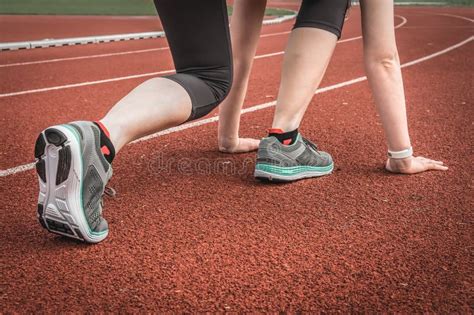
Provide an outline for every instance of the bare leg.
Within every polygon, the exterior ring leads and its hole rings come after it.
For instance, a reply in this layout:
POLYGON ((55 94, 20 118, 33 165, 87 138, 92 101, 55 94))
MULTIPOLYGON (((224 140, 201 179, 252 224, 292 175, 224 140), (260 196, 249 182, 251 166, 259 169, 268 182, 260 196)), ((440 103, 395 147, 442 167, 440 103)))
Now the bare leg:
POLYGON ((394 15, 392 0, 377 0, 373 1, 361 1, 363 35, 364 41, 364 58, 366 70, 375 101, 376 106, 381 118, 387 139, 389 149, 393 151, 399 151, 410 147, 410 140, 407 122, 404 90, 399 58, 397 49, 393 24, 394 15))
POLYGON ((231 21, 230 28, 233 51, 234 73, 232 89, 223 103, 221 103, 219 113, 219 133, 218 138, 219 150, 225 152, 245 152, 257 149, 259 141, 255 139, 239 138, 240 112, 244 101, 251 69, 256 51, 266 4, 266 0, 239 0, 234 2, 234 9, 231 21))
POLYGON ((298 128, 308 105, 314 94, 322 79, 337 42, 337 37, 333 33, 315 28, 298 28, 292 31, 285 53, 281 81, 275 113, 272 127, 281 129, 286 132, 298 128))
POLYGON ((187 120, 201 117, 222 101, 231 85, 232 62, 229 37, 227 13, 225 0, 190 1, 180 0, 155 0, 155 5, 159 14, 170 48, 177 73, 166 78, 155 78, 148 80, 137 87, 114 106, 101 121, 110 132, 111 140, 115 147, 115 151, 119 151, 125 144, 140 137, 183 123, 187 120))
MULTIPOLYGON (((394 151, 401 151, 411 147, 408 129, 403 81, 393 25, 394 15, 393 0, 361 0, 363 34, 364 38, 364 52, 365 66, 368 78, 374 97, 377 110, 380 116, 385 133, 389 150, 394 151)), ((437 161, 421 157, 411 157, 403 159, 388 159, 386 165, 387 170, 398 173, 412 174, 432 169, 437 170, 447 170, 442 161, 437 161)))
POLYGON ((112 108, 101 121, 109 131, 111 136, 111 140, 117 153, 125 144, 141 137, 185 122, 189 117, 191 113, 191 100, 188 94, 182 86, 171 80, 163 78, 154 78, 144 82, 133 90, 112 108))

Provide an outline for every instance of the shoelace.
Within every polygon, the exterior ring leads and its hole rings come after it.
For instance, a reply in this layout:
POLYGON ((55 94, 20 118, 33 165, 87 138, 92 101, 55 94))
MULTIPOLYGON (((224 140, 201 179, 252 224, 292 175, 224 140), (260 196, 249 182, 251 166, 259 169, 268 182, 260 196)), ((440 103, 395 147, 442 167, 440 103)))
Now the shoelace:
POLYGON ((316 144, 307 139, 303 137, 302 138, 302 139, 304 143, 315 151, 318 152, 318 148, 316 144))
POLYGON ((108 195, 106 196, 114 198, 116 195, 116 190, 109 186, 106 186, 104 190, 104 195, 108 195))
POLYGON ((117 193, 116 194, 116 190, 109 186, 106 186, 104 190, 104 192, 100 200, 101 208, 101 212, 100 212, 102 215, 102 210, 105 204, 104 199, 103 197, 106 196, 111 198, 115 198, 117 193))

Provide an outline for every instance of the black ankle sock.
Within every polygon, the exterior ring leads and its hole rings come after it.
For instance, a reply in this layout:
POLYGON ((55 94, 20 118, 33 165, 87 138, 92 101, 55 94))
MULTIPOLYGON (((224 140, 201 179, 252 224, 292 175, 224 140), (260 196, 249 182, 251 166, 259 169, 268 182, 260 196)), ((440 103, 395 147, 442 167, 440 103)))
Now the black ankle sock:
POLYGON ((296 140, 298 135, 298 129, 296 129, 292 131, 287 132, 283 132, 283 130, 279 129, 270 129, 269 132, 269 136, 272 136, 277 138, 282 144, 289 145, 293 144, 296 140))
POLYGON ((93 123, 99 128, 100 132, 100 144, 101 150, 106 160, 111 164, 115 156, 115 149, 110 139, 110 135, 108 131, 104 125, 100 122, 98 121, 93 123))

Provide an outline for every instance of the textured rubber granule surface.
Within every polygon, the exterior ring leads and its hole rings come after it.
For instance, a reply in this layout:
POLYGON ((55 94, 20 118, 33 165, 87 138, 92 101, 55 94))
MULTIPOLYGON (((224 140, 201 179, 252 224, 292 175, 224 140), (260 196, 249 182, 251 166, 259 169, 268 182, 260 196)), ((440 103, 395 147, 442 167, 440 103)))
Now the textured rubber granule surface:
MULTIPOLYGON (((36 178, 33 170, 0 177, 1 196, 0 227, 2 231, 0 303, 2 311, 26 312, 169 311, 177 312, 300 311, 470 313, 473 301, 473 210, 472 176, 473 110, 471 42, 462 47, 404 70, 410 128, 415 153, 443 160, 451 168, 446 172, 430 172, 412 176, 393 175, 384 171, 385 148, 382 129, 376 115, 367 82, 362 82, 317 95, 313 100, 301 127, 303 134, 333 155, 337 169, 331 176, 281 185, 266 185, 253 180, 254 154, 228 155, 216 152, 217 124, 213 123, 167 135, 126 147, 114 161, 114 176, 110 184, 119 192, 117 198, 106 200, 104 214, 110 225, 109 239, 98 245, 90 246, 46 233, 36 220, 36 178)), ((30 162, 37 134, 48 125, 79 118, 95 118, 140 81, 134 80, 0 99, 2 122, 1 168, 5 169, 30 162)), ((396 12, 408 19, 407 25, 396 32, 402 63, 437 52, 472 36, 472 25, 467 21, 433 14, 444 13, 473 17, 473 10, 457 9, 401 8, 396 12)), ((273 100, 277 92, 282 56, 256 60, 245 107, 273 100)), ((363 76, 361 41, 339 44, 322 87, 363 76)), ((269 108, 243 115, 242 136, 261 137, 270 124, 273 110, 269 108)), ((82 72, 82 81, 94 80, 83 66, 65 63, 56 65, 44 74, 54 76, 45 86, 71 83, 54 74, 64 66, 82 72)), ((286 36, 262 39, 258 53, 276 52, 285 46, 286 36)), ((123 71, 133 75, 141 70, 114 57, 102 65, 105 72, 121 66, 123 71)), ((360 33, 357 23, 349 21, 347 32, 360 33)), ((158 61, 157 71, 173 67, 169 62, 158 61)), ((356 9, 351 19, 358 21, 356 9)), ((58 48, 67 56, 68 48, 58 48)))

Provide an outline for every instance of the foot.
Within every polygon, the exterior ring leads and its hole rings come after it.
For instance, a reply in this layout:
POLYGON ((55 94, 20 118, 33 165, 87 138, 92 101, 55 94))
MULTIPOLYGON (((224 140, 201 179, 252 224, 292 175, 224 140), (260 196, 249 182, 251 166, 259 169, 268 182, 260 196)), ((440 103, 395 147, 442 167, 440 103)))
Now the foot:
POLYGON ((333 163, 332 158, 328 153, 318 150, 316 145, 298 134, 295 142, 290 145, 283 145, 277 138, 272 136, 262 139, 258 150, 256 166, 254 176, 259 179, 274 181, 287 182, 301 179, 321 176, 326 175, 331 173, 333 169, 333 163))
POLYGON ((102 216, 102 197, 107 183, 112 175, 112 167, 101 152, 100 139, 100 130, 94 123, 81 121, 51 127, 45 130, 38 136, 35 147, 36 168, 39 181, 38 216, 40 224, 48 231, 90 243, 99 243, 108 236, 108 223, 102 216))

